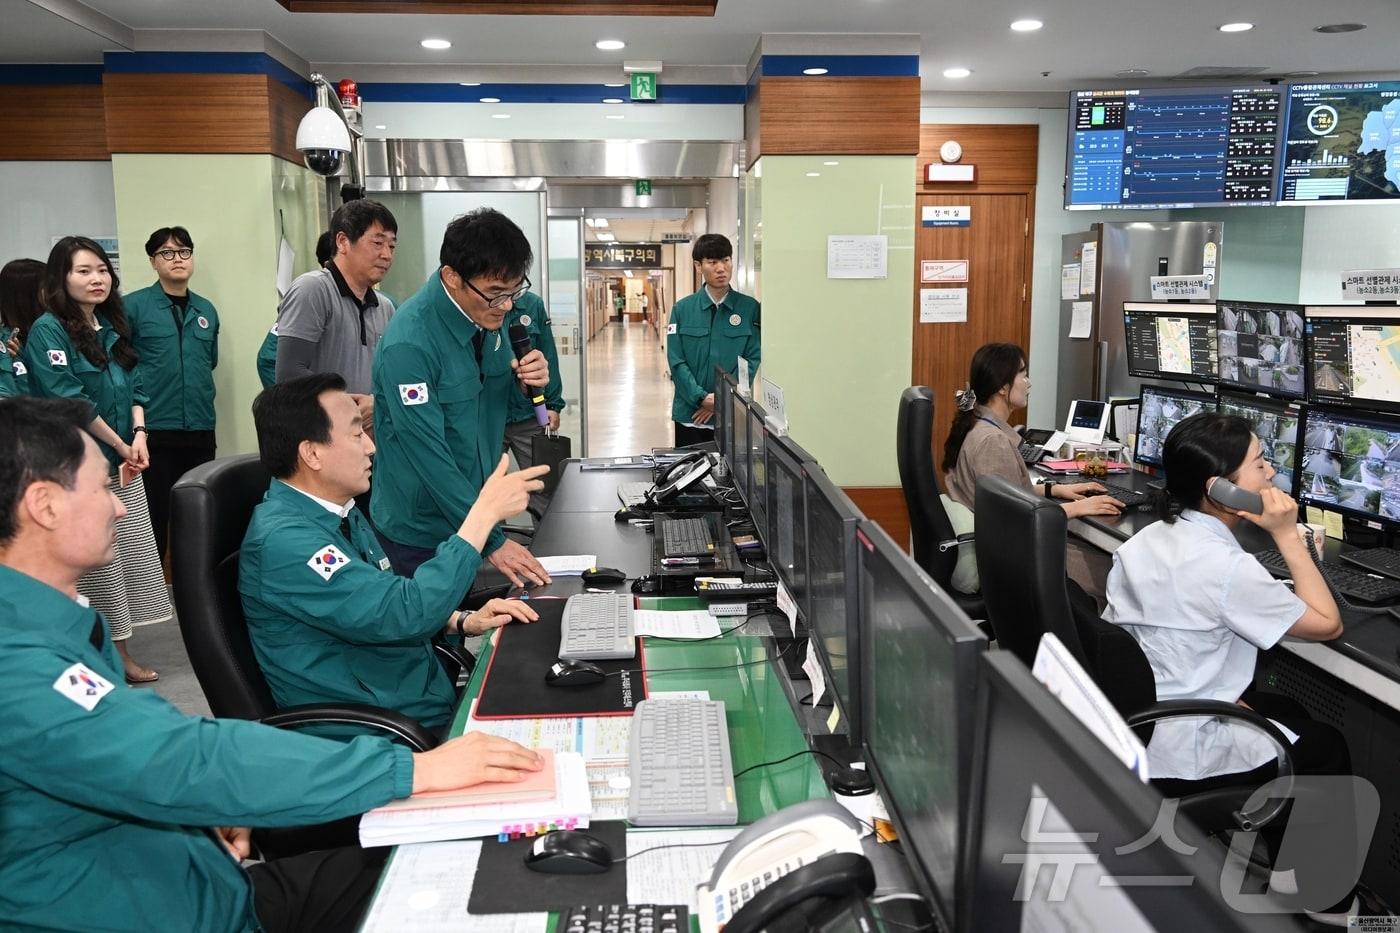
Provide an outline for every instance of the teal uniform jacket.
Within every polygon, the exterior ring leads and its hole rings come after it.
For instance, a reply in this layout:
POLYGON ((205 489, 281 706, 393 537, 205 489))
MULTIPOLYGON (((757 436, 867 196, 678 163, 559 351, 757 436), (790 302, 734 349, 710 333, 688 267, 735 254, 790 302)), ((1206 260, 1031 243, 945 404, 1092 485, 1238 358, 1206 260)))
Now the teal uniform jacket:
POLYGON ((139 367, 142 382, 150 398, 146 411, 146 426, 152 430, 179 431, 213 431, 215 426, 213 371, 218 362, 219 318, 213 305, 206 299, 190 290, 180 327, 176 326, 172 310, 175 306, 158 283, 124 296, 126 312, 131 328, 132 342, 140 358, 139 367))
MULTIPOLYGON (((513 304, 512 311, 507 314, 503 328, 507 341, 511 325, 522 324, 530 334, 532 345, 542 351, 549 365, 549 382, 544 388, 545 406, 548 410, 561 411, 565 408, 557 351, 552 330, 552 324, 542 298, 532 292, 528 292, 513 304)), ((517 386, 517 391, 511 396, 507 420, 511 423, 536 419, 533 403, 517 386)))
MULTIPOLYGON (((139 365, 135 371, 126 370, 110 355, 118 337, 105 317, 99 314, 100 331, 99 339, 108 356, 106 366, 98 367, 77 351, 61 322, 49 312, 38 317, 26 338, 23 360, 29 372, 30 394, 39 397, 62 397, 84 399, 93 405, 95 416, 101 418, 129 445, 134 439, 133 405, 145 406, 150 402, 142 384, 139 365)), ((114 449, 99 440, 99 446, 113 468, 121 461, 114 449)))
POLYGON ((411 579, 393 573, 370 525, 356 507, 349 512, 351 541, 342 536, 339 517, 288 484, 274 479, 263 502, 255 510, 240 553, 239 586, 250 636, 261 668, 278 707, 320 703, 359 703, 393 709, 431 728, 447 724, 455 706, 454 686, 437 660, 429 639, 441 630, 469 588, 482 558, 473 546, 454 534, 439 546, 435 557, 421 565, 411 579))
POLYGON ((760 341, 760 304, 754 299, 730 289, 721 305, 715 307, 703 285, 700 290, 677 301, 671 310, 667 331, 667 357, 674 388, 672 420, 679 423, 689 423, 705 397, 715 391, 714 368, 718 366, 737 379, 738 360, 741 356, 748 361, 751 375, 756 373, 761 362, 760 341))
POLYGON ((29 395, 29 382, 27 368, 21 358, 9 354, 8 342, 18 329, 0 325, 0 362, 0 397, 4 397, 5 386, 12 385, 10 395, 29 395), (4 374, 8 370, 11 380, 6 380, 4 374))
POLYGON ((268 388, 276 382, 275 377, 277 354, 277 326, 274 322, 271 329, 265 337, 257 355, 256 362, 257 370, 263 389, 268 388))
POLYGON ((135 931, 252 931, 258 929, 250 881, 207 827, 310 825, 351 816, 410 793, 413 777, 412 753, 381 738, 362 737, 345 744, 243 721, 186 716, 154 692, 125 686, 123 665, 96 612, 28 576, 0 566, 0 678, 8 698, 0 734, 0 928, 30 930, 135 931))
MULTIPOLYGON (((436 270, 422 288, 395 312, 376 351, 373 363, 375 439, 378 446, 371 511, 374 526, 394 543, 432 549, 457 531, 500 459, 511 395, 521 393, 510 365, 513 356, 505 329, 492 332, 479 329, 447 294, 436 270), (480 367, 475 356, 474 336, 483 333, 480 367)), ((488 538, 484 553, 494 552, 506 539, 498 526, 488 538)))

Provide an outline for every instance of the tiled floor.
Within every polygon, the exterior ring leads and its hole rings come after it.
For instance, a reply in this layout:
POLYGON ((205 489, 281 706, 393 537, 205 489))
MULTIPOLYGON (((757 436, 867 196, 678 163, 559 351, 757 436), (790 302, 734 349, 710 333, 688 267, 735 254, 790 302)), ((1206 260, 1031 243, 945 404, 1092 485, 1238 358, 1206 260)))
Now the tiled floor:
POLYGON ((600 330, 587 344, 588 407, 588 456, 623 456, 671 445, 672 441, 670 411, 672 391, 661 340, 647 323, 612 323, 600 330))

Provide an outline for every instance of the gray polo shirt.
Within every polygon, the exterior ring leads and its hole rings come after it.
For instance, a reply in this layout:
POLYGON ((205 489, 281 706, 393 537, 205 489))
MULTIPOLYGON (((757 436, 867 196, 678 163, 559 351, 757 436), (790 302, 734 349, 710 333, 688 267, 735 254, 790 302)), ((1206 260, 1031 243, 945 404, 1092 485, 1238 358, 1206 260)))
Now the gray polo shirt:
POLYGON ((276 330, 279 338, 288 337, 311 342, 317 346, 317 355, 313 362, 312 372, 337 372, 344 378, 350 393, 369 394, 373 392, 371 369, 374 352, 395 309, 392 301, 372 288, 367 291, 364 302, 358 301, 333 262, 324 267, 297 277, 279 304, 276 330))

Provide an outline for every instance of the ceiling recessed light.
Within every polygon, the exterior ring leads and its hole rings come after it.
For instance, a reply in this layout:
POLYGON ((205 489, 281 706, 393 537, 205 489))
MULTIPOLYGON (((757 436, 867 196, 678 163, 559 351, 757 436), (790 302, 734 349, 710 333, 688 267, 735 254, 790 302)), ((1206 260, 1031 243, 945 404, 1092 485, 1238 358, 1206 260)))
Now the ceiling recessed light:
POLYGON ((612 105, 625 103, 623 99, 619 98, 611 97, 613 98, 604 98, 602 101, 603 103, 612 105))
POLYGON ((820 173, 814 171, 805 173, 806 177, 820 177, 820 173))
POLYGON ((1126 78, 1134 78, 1147 76, 1151 73, 1146 69, 1134 68, 1130 68, 1115 72, 1115 77, 1126 78))
POLYGON ((479 99, 481 103, 493 104, 501 102, 500 98, 494 97, 483 97, 479 99))
POLYGON ((970 76, 971 70, 964 67, 951 67, 944 70, 942 73, 945 78, 954 79, 962 79, 970 76))
POLYGON ((628 85, 625 83, 607 83, 602 86, 609 88, 616 88, 625 87, 628 85))
POLYGON ((1254 24, 1245 22, 1236 22, 1224 24, 1218 27, 1219 31, 1227 33, 1242 32, 1248 31, 1254 28, 1254 24))
POLYGON ((607 51, 615 51, 625 49, 625 42, 615 39, 604 39, 595 42, 595 47, 600 50, 607 51))
POLYGON ((459 82, 460 86, 469 87, 476 87, 480 86, 481 82, 459 82))
POLYGON ((825 166, 835 166, 839 165, 839 161, 833 160, 828 161, 824 161, 823 164, 825 166))
POLYGON ((606 114, 604 118, 611 120, 621 120, 625 118, 623 114, 606 114))
POLYGON ((380 130, 386 130, 388 125, 375 125, 373 129, 380 130))
POLYGON ((420 44, 423 48, 431 50, 444 50, 452 48, 452 44, 449 40, 438 38, 428 38, 421 41, 420 44))
POLYGON ((1043 21, 1028 18, 1015 21, 1010 24, 1010 28, 1014 31, 1021 32, 1030 32, 1038 30, 1043 27, 1043 21))
POLYGON ((1301 70, 1299 71, 1293 71, 1282 74, 1282 77, 1289 78, 1313 77, 1318 76, 1320 72, 1313 70, 1301 70))
POLYGON ((616 240, 615 235, 610 233, 597 233, 595 236, 599 241, 612 242, 616 240))
POLYGON ((802 74, 810 76, 816 76, 828 74, 828 69, 821 67, 804 68, 802 74))
POLYGON ((1331 24, 1315 27, 1313 31, 1324 34, 1334 34, 1354 32, 1367 28, 1365 24, 1355 23, 1342 23, 1338 24, 1331 24))
POLYGON ((495 119, 510 119, 511 115, 507 113, 495 113, 490 116, 495 119))

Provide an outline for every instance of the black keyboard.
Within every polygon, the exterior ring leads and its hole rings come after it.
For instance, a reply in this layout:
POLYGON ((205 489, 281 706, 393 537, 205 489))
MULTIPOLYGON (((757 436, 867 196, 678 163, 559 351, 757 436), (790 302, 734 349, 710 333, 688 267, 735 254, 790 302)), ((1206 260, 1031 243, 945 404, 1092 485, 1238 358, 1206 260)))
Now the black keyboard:
POLYGON ((622 905, 595 904, 579 906, 563 912, 556 928, 560 933, 690 933, 689 909, 683 905, 622 905))
POLYGON ((713 557, 716 547, 706 519, 702 517, 664 519, 660 522, 662 535, 664 558, 703 557, 713 557))
POLYGON ((1138 508, 1148 505, 1152 502, 1152 494, 1140 492, 1127 487, 1107 483, 1103 483, 1109 495, 1123 503, 1124 507, 1129 509, 1138 508))
MULTIPOLYGON (((1339 592, 1348 599, 1371 603, 1391 602, 1400 599, 1400 581, 1388 579, 1330 564, 1324 564, 1319 566, 1325 579, 1339 592)), ((1254 557, 1274 576, 1282 578, 1291 578, 1291 574, 1280 552, 1274 548, 1253 553, 1254 557)))
POLYGON ((1341 554, 1341 560, 1370 572, 1380 574, 1393 579, 1400 579, 1400 550, 1389 548, 1372 548, 1361 550, 1355 550, 1341 554))

